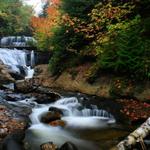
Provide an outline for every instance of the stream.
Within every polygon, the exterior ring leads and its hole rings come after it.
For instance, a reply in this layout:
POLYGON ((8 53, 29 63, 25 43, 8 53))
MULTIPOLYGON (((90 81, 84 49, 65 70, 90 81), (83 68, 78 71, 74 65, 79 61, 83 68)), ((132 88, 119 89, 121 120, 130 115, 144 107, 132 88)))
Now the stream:
MULTIPOLYGON (((40 150, 40 147, 43 143, 52 142, 60 148, 64 143, 69 142, 73 143, 79 150, 104 150, 109 149, 116 144, 117 144, 120 139, 130 132, 124 128, 118 128, 118 124, 115 119, 113 115, 107 112, 106 110, 98 108, 96 105, 91 104, 91 106, 86 106, 82 104, 83 100, 82 94, 79 98, 75 93, 74 97, 70 96, 63 96, 58 100, 52 103, 46 104, 38 104, 35 97, 26 98, 23 94, 21 94, 17 101, 7 101, 14 107, 24 107, 31 108, 32 112, 29 117, 30 119, 30 125, 26 132, 24 140, 24 146, 26 150, 40 150), (61 120, 66 123, 62 127, 61 125, 53 126, 47 123, 43 123, 41 117, 55 108, 62 111, 61 120)), ((19 97, 19 93, 15 96, 19 97)))
POLYGON ((62 98, 54 103, 53 103, 46 105, 41 105, 36 107, 32 109, 32 113, 30 116, 31 122, 31 126, 28 130, 26 136, 26 140, 28 141, 29 145, 32 145, 31 149, 39 149, 40 145, 49 141, 53 141, 54 143, 60 147, 63 144, 68 141, 70 141, 75 144, 78 148, 78 149, 89 150, 93 149, 93 148, 98 150, 98 147, 94 146, 93 142, 86 141, 78 136, 76 133, 79 132, 90 130, 98 130, 104 128, 108 128, 110 125, 115 123, 115 120, 113 116, 104 110, 99 109, 95 106, 93 106, 93 109, 88 109, 83 107, 76 97, 71 97, 67 98, 62 98), (65 127, 53 127, 49 125, 44 124, 40 122, 40 115, 48 111, 51 107, 60 109, 63 113, 61 120, 67 123, 65 127), (30 136, 30 140, 28 140, 29 138, 30 136))
MULTIPOLYGON (((118 131, 118 125, 114 116, 109 112, 99 106, 95 104, 89 104, 88 106, 83 103, 84 99, 83 95, 78 96, 75 94, 72 96, 63 96, 59 99, 54 102, 50 102, 49 104, 38 104, 35 97, 24 98, 18 93, 14 93, 16 100, 12 101, 8 101, 8 103, 14 106, 21 107, 28 107, 32 109, 32 112, 29 117, 30 119, 30 125, 26 132, 24 142, 24 146, 26 150, 40 150, 40 145, 44 143, 52 142, 59 147, 66 142, 72 142, 80 150, 105 150, 110 148, 116 144, 120 138, 128 134, 128 131, 120 129, 118 131), (41 122, 41 117, 52 109, 52 107, 62 112, 60 120, 65 124, 62 126, 51 126, 50 124, 41 122)), ((0 60, 12 71, 19 74, 24 73, 26 78, 32 78, 34 71, 33 67, 35 64, 34 55, 34 51, 29 52, 15 49, 0 48, 0 60)), ((11 86, 12 88, 12 84, 9 84, 8 87, 11 86)), ((90 100, 90 96, 87 100, 88 101, 90 100)), ((1 93, 5 93, 2 90, 1 93)), ((107 104, 107 100, 105 103, 107 104)), ((113 109, 113 107, 109 109, 113 109)))

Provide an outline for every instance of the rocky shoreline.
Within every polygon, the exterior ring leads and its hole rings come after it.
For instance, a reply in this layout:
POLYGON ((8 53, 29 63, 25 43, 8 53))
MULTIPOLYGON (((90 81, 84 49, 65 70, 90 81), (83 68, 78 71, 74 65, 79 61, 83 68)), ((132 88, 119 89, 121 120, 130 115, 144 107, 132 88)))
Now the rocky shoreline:
MULTIPOLYGON (((6 94, 5 97, 6 101, 1 101, 0 106, 0 150, 11 150, 9 143, 13 143, 16 148, 13 150, 19 150, 24 148, 21 147, 25 131, 27 128, 29 122, 28 117, 31 112, 32 107, 21 107, 7 103, 7 101, 12 101, 13 102, 18 100, 18 97, 14 96, 15 93, 20 94, 17 92, 24 93, 22 98, 29 97, 35 97, 37 103, 41 104, 50 103, 55 101, 61 97, 60 93, 65 91, 69 92, 74 95, 76 92, 76 96, 81 93, 86 93, 82 95, 82 102, 86 104, 90 103, 95 104, 106 110, 114 115, 117 120, 122 123, 126 123, 132 125, 138 125, 143 122, 149 117, 150 111, 150 106, 149 102, 150 94, 150 86, 149 82, 146 82, 141 86, 130 83, 128 86, 122 86, 122 81, 119 79, 114 80, 109 76, 103 76, 96 81, 95 83, 91 84, 87 82, 85 77, 86 71, 82 69, 82 72, 79 71, 78 75, 76 77, 72 77, 72 74, 68 71, 63 73, 58 77, 52 77, 49 73, 47 65, 40 65, 35 68, 35 74, 32 79, 20 80, 16 81, 10 74, 7 69, 4 65, 0 65, 0 73, 1 89, 5 87, 1 85, 12 82, 15 82, 15 87, 14 91, 5 90, 6 94), (89 93, 90 101, 87 98, 89 93), (114 107, 114 109, 111 108, 114 107)), ((64 126, 66 123, 55 120, 49 123, 52 126, 64 126)))
MULTIPOLYGON (((20 116, 19 118, 20 113, 21 115, 21 110, 20 112, 16 114, 16 112, 12 110, 5 104, 0 104, 0 149, 3 150, 11 150, 12 146, 14 149, 14 150, 18 150, 18 148, 19 146, 22 150, 23 148, 23 146, 22 141, 24 137, 25 131, 27 129, 28 123, 26 119, 20 116)), ((26 115, 28 115, 27 113, 26 115)))
POLYGON ((51 76, 48 69, 48 65, 39 65, 35 67, 35 75, 33 79, 32 80, 32 84, 39 85, 44 87, 53 88, 57 88, 62 89, 68 91, 78 92, 87 94, 91 95, 95 95, 100 97, 109 98, 111 99, 115 97, 116 98, 124 97, 125 98, 132 98, 137 99, 141 101, 145 101, 149 102, 150 100, 150 81, 139 81, 138 83, 134 81, 129 79, 125 79, 122 77, 114 75, 109 73, 104 74, 100 74, 93 84, 87 82, 87 71, 90 66, 80 66, 76 68, 75 67, 73 71, 68 70, 64 71, 60 76, 56 77, 51 76), (74 73, 76 70, 77 74, 78 75, 73 75, 76 73, 74 73))

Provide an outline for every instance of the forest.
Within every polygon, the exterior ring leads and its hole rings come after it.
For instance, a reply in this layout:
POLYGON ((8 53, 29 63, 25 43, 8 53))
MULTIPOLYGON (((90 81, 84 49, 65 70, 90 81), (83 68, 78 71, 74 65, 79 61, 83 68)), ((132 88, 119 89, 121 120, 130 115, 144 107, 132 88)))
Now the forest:
POLYGON ((52 51, 54 56, 50 59, 49 68, 53 75, 58 74, 67 68, 69 68, 89 61, 93 61, 91 67, 89 71, 89 78, 94 79, 100 70, 110 71, 115 73, 119 73, 123 75, 128 76, 131 78, 136 78, 141 80, 150 78, 150 49, 149 51, 150 43, 149 37, 150 35, 150 11, 149 0, 143 0, 139 1, 135 0, 120 1, 114 0, 104 0, 100 1, 96 0, 54 0, 50 2, 52 3, 47 2, 44 7, 43 13, 38 17, 32 17, 31 23, 33 30, 33 34, 37 40, 39 49, 46 51, 52 51), (65 61, 60 67, 59 63, 63 61, 64 59, 65 61), (85 60, 86 56, 88 56, 89 60, 85 60))
POLYGON ((63 70, 83 64, 87 62, 91 62, 91 67, 89 70, 89 79, 94 81, 94 79, 100 71, 106 71, 108 70, 114 73, 119 73, 123 75, 142 80, 150 78, 150 42, 149 38, 150 34, 150 11, 149 0, 126 0, 128 1, 104 0, 100 1, 96 0, 55 0, 47 1, 43 6, 43 12, 37 16, 33 16, 33 9, 29 6, 25 5, 19 0, 5 0, 0 2, 0 37, 10 35, 33 35, 38 42, 37 46, 40 51, 50 51, 54 54, 50 60, 49 67, 50 71, 53 75, 60 74, 63 70), (65 62, 60 67, 59 63, 65 59, 65 62))
POLYGON ((150 47, 150 0, 0 0, 0 150, 134 150, 148 150, 150 147, 150 47), (36 12, 39 6, 43 9, 36 12))

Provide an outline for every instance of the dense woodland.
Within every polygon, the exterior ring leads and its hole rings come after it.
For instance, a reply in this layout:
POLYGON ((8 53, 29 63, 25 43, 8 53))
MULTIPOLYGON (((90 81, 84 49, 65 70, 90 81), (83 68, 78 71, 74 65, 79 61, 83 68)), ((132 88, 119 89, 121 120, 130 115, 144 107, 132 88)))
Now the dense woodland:
POLYGON ((31 16, 33 15, 33 11, 31 7, 23 4, 23 2, 19 0, 0 0, 0 37, 6 36, 25 35, 31 35, 31 29, 29 25, 30 23, 31 16))
POLYGON ((20 0, 5 0, 0 2, 0 19, 1 25, 0 36, 12 35, 31 34, 31 27, 32 29, 32 33, 38 42, 38 49, 45 51, 52 51, 54 56, 50 59, 49 66, 50 71, 54 75, 59 74, 67 68, 71 68, 89 62, 91 63, 91 67, 88 73, 89 79, 94 79, 100 71, 107 71, 127 76, 131 78, 136 78, 141 80, 150 78, 150 36, 150 0, 100 0, 55 0, 47 1, 43 7, 43 12, 38 17, 34 16, 31 17, 32 13, 32 9, 28 6, 23 5, 20 0))
MULTIPOLYGON (((43 11, 37 16, 35 16, 34 8, 25 4, 23 0, 0 0, 0 38, 5 37, 1 40, 0 57, 0 150, 13 150, 32 149, 39 149, 43 150, 51 148, 59 150, 66 149, 76 150, 85 149, 90 150, 95 148, 103 150, 109 149, 115 146, 119 150, 130 149, 145 150, 150 147, 150 80, 150 0, 41 0, 43 3, 43 11), (140 124, 144 122, 141 127, 133 132, 124 140, 123 139, 140 124), (31 40, 30 36, 32 36, 37 40, 31 40), (9 44, 10 40, 14 45, 9 44), (28 43, 26 48, 26 38, 28 43)), ((29 2, 36 2, 33 0, 29 2)))

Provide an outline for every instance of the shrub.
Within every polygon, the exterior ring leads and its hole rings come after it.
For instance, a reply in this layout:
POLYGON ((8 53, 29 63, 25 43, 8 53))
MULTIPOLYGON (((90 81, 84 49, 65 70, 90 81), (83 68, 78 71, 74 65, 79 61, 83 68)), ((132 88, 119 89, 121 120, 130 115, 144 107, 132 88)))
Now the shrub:
POLYGON ((142 37, 142 32, 144 32, 141 24, 140 19, 136 18, 136 19, 126 23, 126 28, 117 31, 116 28, 114 31, 116 32, 116 36, 111 38, 111 41, 103 46, 103 53, 99 54, 99 58, 98 63, 99 61, 99 66, 102 68, 114 70, 115 72, 119 72, 124 73, 131 76, 132 75, 140 79, 143 78, 148 77, 148 76, 150 72, 150 50, 149 48, 150 44, 150 40, 146 39, 147 38, 142 37))

